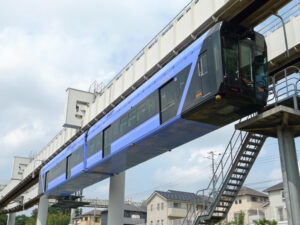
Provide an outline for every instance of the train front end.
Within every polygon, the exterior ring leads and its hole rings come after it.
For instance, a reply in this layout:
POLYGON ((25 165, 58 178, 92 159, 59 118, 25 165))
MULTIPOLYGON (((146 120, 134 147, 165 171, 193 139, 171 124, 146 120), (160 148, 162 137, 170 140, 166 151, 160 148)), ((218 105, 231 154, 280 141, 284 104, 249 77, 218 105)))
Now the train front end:
POLYGON ((267 49, 264 37, 260 34, 252 30, 236 25, 225 22, 221 22, 212 27, 202 45, 193 78, 189 88, 189 92, 184 109, 183 116, 184 119, 196 121, 221 127, 262 109, 266 105, 268 94, 267 49))
POLYGON ((264 37, 259 33, 237 26, 231 26, 226 23, 222 25, 220 32, 221 44, 221 50, 224 80, 220 93, 226 96, 233 98, 237 104, 252 103, 258 107, 266 105, 268 94, 267 49, 264 37))

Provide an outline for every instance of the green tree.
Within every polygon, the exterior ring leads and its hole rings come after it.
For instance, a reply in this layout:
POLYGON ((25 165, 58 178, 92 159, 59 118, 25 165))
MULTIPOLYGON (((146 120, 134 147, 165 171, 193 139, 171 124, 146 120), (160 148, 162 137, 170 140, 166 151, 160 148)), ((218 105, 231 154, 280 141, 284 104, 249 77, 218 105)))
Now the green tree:
POLYGON ((237 221, 236 219, 237 225, 244 225, 244 216, 245 216, 244 212, 241 211, 239 215, 238 216, 237 221))
POLYGON ((277 225, 277 222, 274 220, 271 221, 266 219, 262 219, 264 220, 260 220, 256 221, 258 220, 252 221, 256 224, 254 225, 277 225))
POLYGON ((3 214, 1 214, 0 217, 0 225, 6 225, 7 223, 7 215, 3 214))

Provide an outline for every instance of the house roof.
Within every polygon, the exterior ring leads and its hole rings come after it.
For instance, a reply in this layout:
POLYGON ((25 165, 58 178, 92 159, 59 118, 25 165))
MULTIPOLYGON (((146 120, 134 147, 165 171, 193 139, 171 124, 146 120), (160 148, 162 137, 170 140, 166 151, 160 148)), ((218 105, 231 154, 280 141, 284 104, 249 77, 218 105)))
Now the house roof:
POLYGON ((92 210, 87 212, 83 214, 81 215, 83 216, 92 215, 96 214, 94 215, 101 215, 101 210, 92 210))
POLYGON ((243 186, 242 186, 238 194, 238 196, 248 195, 253 196, 263 197, 267 197, 269 196, 261 192, 259 192, 253 189, 243 186))
POLYGON ((283 190, 283 182, 279 183, 268 188, 262 191, 267 192, 268 192, 280 190, 283 190))
POLYGON ((172 190, 168 190, 167 192, 159 191, 155 191, 148 200, 149 201, 155 193, 156 193, 166 199, 169 200, 181 201, 190 202, 204 203, 207 199, 207 197, 205 196, 199 196, 193 193, 187 192, 178 191, 172 190))
MULTIPOLYGON (((125 211, 138 212, 142 212, 146 213, 147 211, 146 206, 144 205, 138 206, 131 204, 124 204, 124 209, 125 211)), ((105 213, 109 210, 105 209, 107 210, 102 210, 102 213, 105 213)))

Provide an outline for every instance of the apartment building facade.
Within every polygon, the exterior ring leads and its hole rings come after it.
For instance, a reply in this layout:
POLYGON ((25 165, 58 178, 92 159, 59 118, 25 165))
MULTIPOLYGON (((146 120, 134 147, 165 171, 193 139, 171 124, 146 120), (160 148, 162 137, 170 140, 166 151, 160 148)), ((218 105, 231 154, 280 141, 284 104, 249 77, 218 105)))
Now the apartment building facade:
POLYGON ((285 199, 283 188, 283 183, 281 182, 264 190, 265 193, 266 191, 269 195, 269 202, 264 205, 266 219, 271 220, 275 220, 281 225, 288 225, 288 217, 285 199))
POLYGON ((265 204, 268 202, 268 195, 250 188, 243 186, 239 192, 231 208, 228 213, 226 220, 229 221, 233 221, 238 218, 239 215, 242 211, 244 214, 244 224, 247 225, 253 224, 254 219, 255 220, 263 219, 265 218, 265 214, 263 206, 265 204))
POLYGON ((77 217, 73 218, 73 220, 71 224, 69 225, 101 225, 101 211, 99 210, 94 210, 87 212, 77 217))
POLYGON ((186 216, 188 212, 192 215, 193 210, 198 211, 203 210, 207 201, 207 198, 203 196, 198 196, 193 193, 170 190, 166 192, 160 191, 156 191, 148 198, 147 203, 147 225, 181 225, 182 221, 186 216))

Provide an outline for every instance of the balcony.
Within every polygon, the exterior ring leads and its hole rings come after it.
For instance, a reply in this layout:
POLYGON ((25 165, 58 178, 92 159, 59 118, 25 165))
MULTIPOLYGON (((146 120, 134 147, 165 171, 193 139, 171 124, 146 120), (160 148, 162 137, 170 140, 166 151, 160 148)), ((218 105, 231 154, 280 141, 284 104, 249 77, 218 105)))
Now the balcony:
POLYGON ((185 208, 179 208, 172 207, 168 208, 168 217, 174 218, 175 219, 179 218, 183 218, 185 217, 187 213, 187 209, 185 208))

